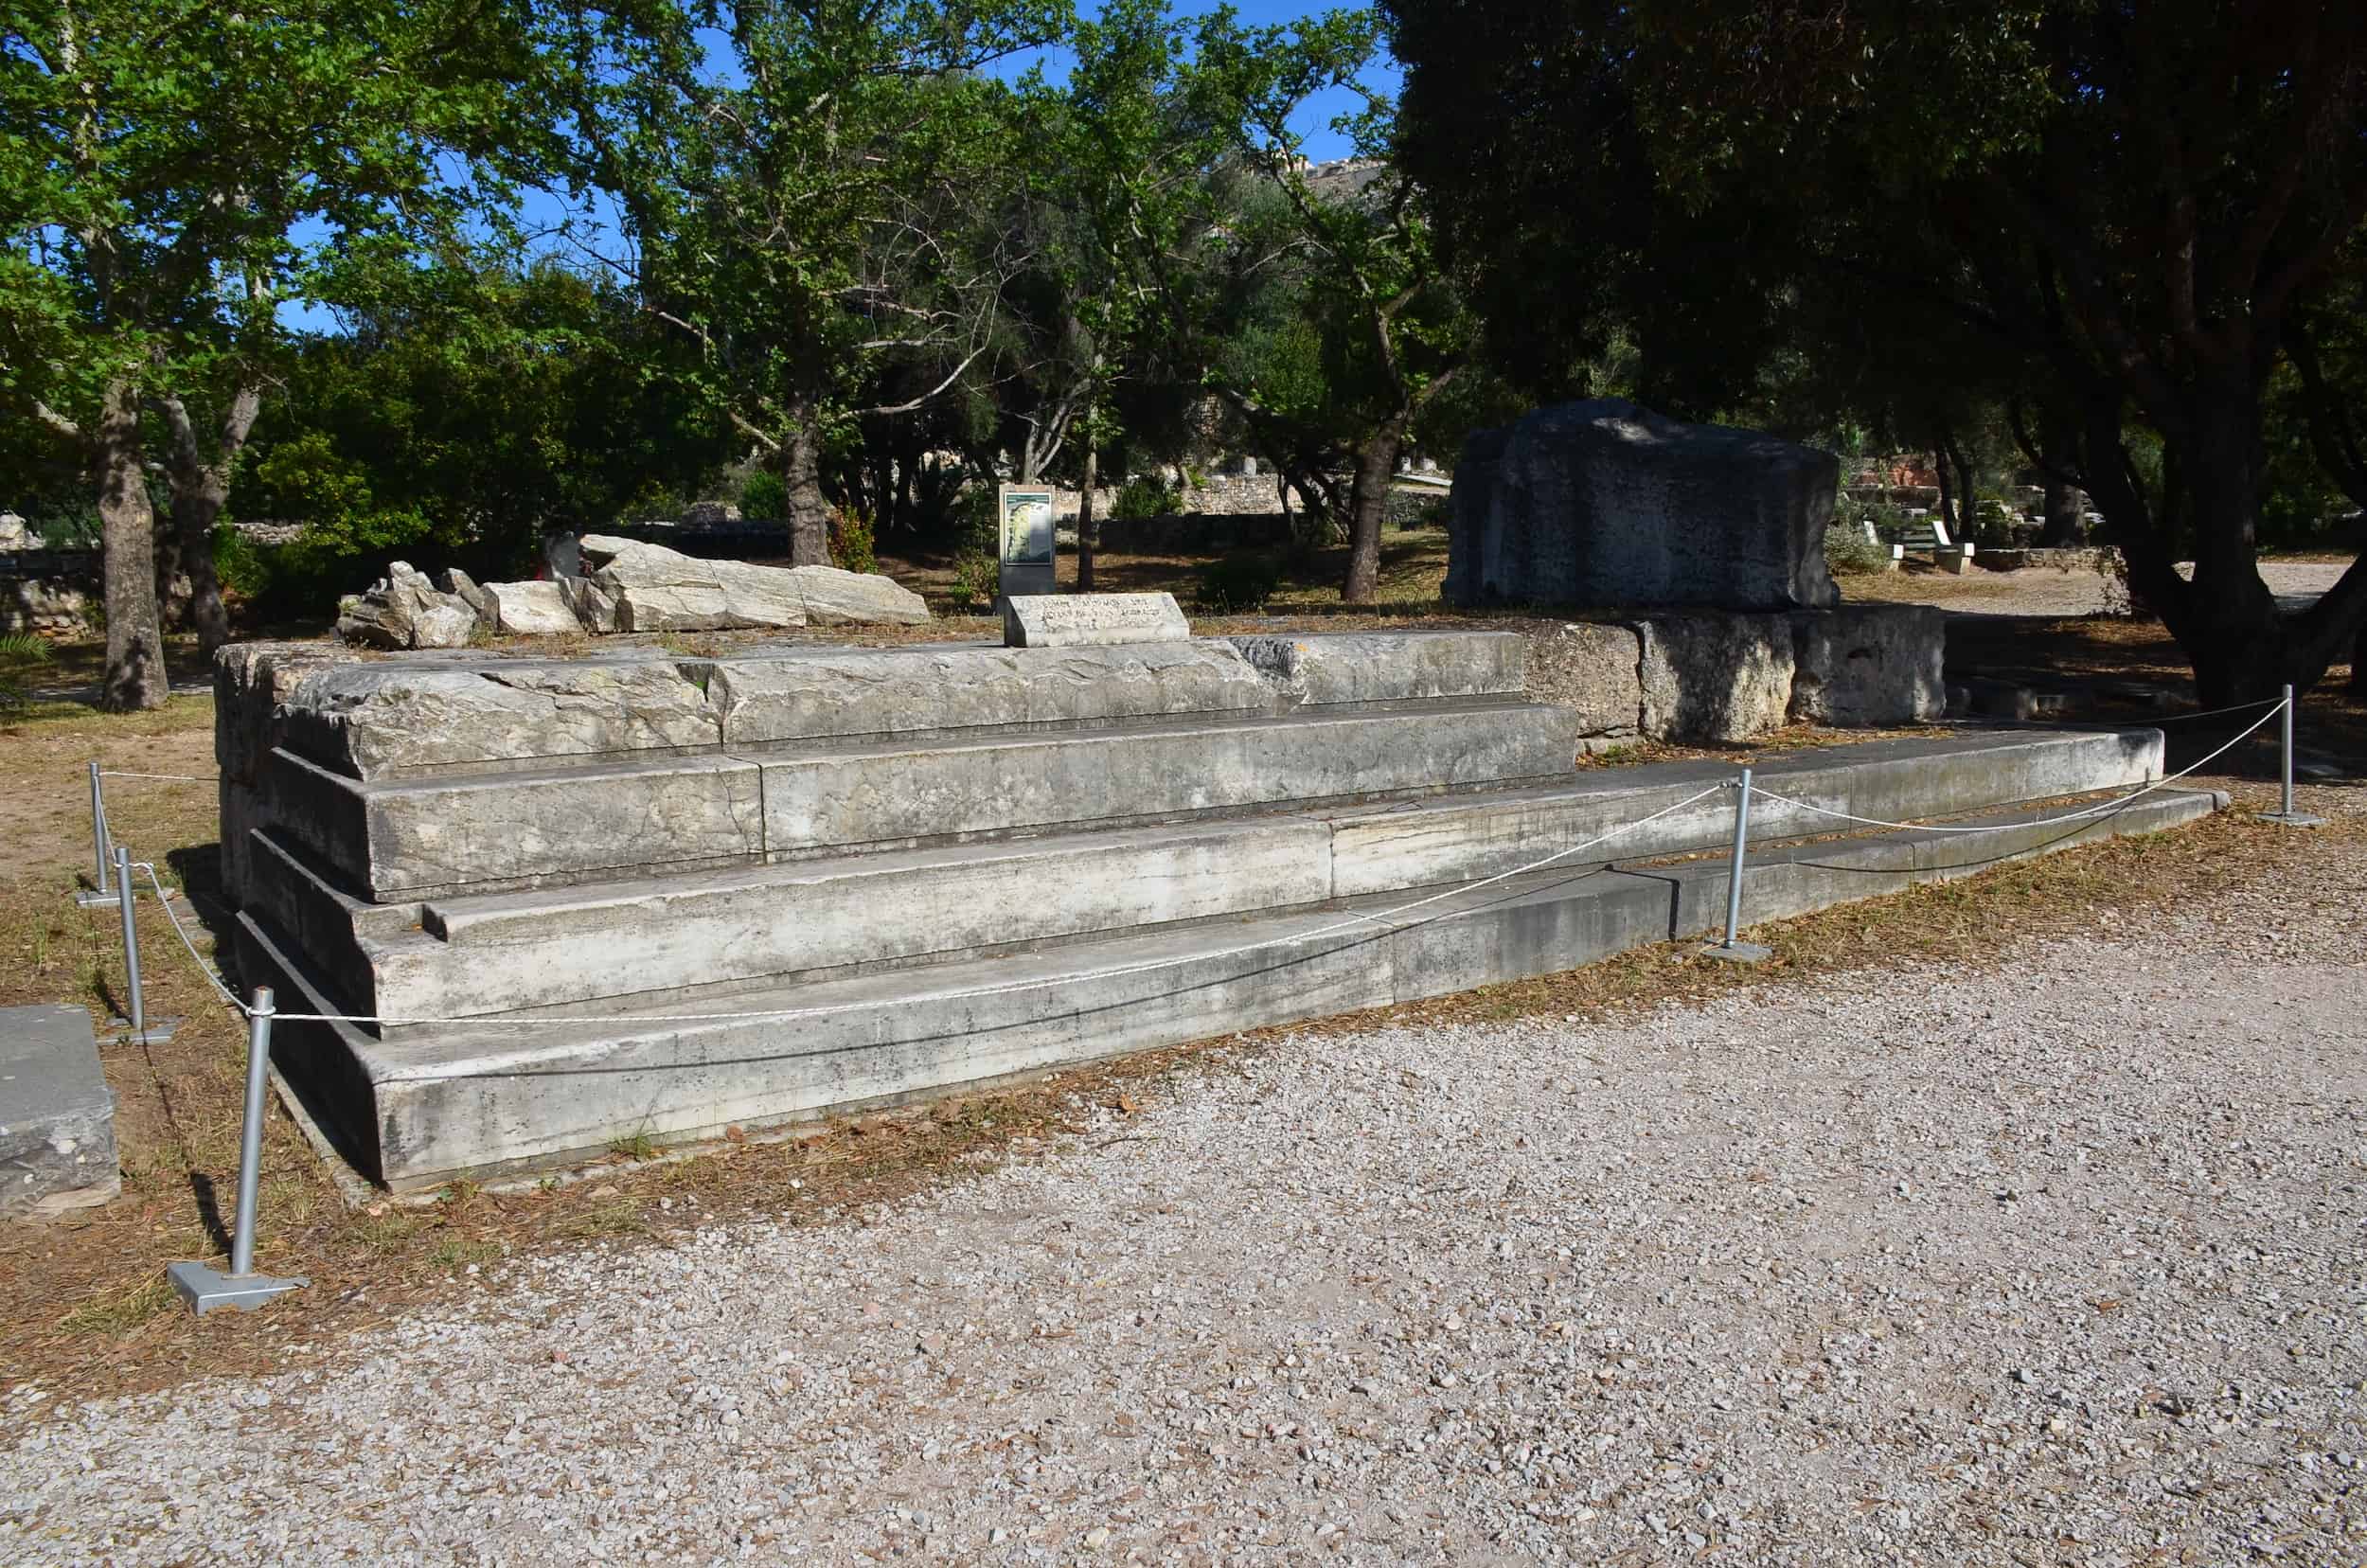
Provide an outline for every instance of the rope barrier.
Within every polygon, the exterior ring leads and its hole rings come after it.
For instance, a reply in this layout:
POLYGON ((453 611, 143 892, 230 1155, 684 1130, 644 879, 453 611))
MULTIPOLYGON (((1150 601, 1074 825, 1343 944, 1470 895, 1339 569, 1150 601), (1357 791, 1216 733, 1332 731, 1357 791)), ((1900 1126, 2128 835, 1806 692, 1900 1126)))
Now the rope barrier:
POLYGON ((2113 812, 2131 802, 2193 774, 2242 742, 2276 717, 2286 704, 2280 698, 2275 706, 2241 733, 2188 767, 2155 781, 2125 796, 2058 816, 2013 823, 1978 826, 1951 826, 1911 823, 1867 817, 1795 799, 1753 786, 1753 793, 1761 798, 1825 817, 1869 827, 1949 834, 1982 834, 2048 826, 2056 823, 2078 821, 2113 812))
POLYGON ((2265 706, 2272 710, 2283 705, 2285 700, 2281 697, 2185 713, 2151 715, 2144 722, 2154 723, 2183 722, 2246 711, 2265 706))
POLYGON ((218 782, 220 775, 189 775, 148 773, 102 769, 99 774, 103 777, 113 777, 168 781, 197 782, 218 782))
POLYGON ((156 893, 158 904, 164 911, 172 929, 206 981, 228 1006, 242 1016, 251 1010, 220 976, 212 965, 200 953, 173 910, 171 898, 163 887, 153 863, 133 862, 133 868, 144 872, 156 893))

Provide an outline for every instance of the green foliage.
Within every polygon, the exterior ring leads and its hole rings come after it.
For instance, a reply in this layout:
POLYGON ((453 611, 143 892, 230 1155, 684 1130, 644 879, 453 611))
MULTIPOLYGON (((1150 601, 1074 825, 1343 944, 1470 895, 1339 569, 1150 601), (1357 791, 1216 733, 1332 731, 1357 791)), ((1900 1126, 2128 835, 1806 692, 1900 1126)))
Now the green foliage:
POLYGON ((878 571, 873 525, 864 514, 839 508, 833 511, 829 528, 830 564, 844 570, 870 575, 878 571))
POLYGON ((0 633, 0 711, 23 707, 29 699, 27 684, 37 671, 51 662, 51 650, 46 640, 30 633, 0 633))
POLYGON ((958 556, 954 569, 954 579, 948 591, 948 598, 956 612, 965 614, 992 605, 1000 582, 998 561, 992 554, 972 550, 958 556))
POLYGON ((1253 614, 1261 611, 1282 583, 1283 572, 1278 563, 1265 557, 1244 556, 1222 559, 1203 565, 1197 575, 1195 600, 1200 608, 1211 614, 1253 614))
POLYGON ((428 570, 448 563, 494 579, 531 570, 543 532, 595 529, 622 515, 671 515, 678 493, 696 488, 729 456, 720 430, 662 372, 667 357, 683 352, 616 292, 558 268, 469 270, 455 265, 414 278, 401 303, 356 317, 356 333, 303 343, 290 364, 287 395, 265 413, 231 490, 237 516, 305 523, 299 541, 265 553, 267 581, 247 591, 257 614, 281 620, 326 614, 338 594, 360 590, 400 556, 428 570))
POLYGON ((2367 595, 2331 593, 2300 616, 2280 616, 2256 574, 2263 495, 2294 494, 2300 514, 2319 507, 2261 464, 2292 466, 2303 444, 2357 502, 2367 498, 2355 408, 2367 385, 2357 325, 2367 291, 2367 12, 2320 5, 1960 8, 1876 0, 1821 13, 1785 0, 1381 0, 1406 76, 1398 151, 1488 314, 1497 349, 1540 390, 1628 331, 1637 343, 1642 401, 1696 419, 1741 408, 1796 428, 1851 424, 1949 454, 1966 491, 1985 469, 1981 429, 2009 428, 2092 494, 2142 597, 2191 656, 2206 702, 2237 701, 2317 679, 2367 620, 2367 595), (2280 420, 2277 378, 2316 359, 2326 375, 2280 420))
POLYGON ((1869 538, 1861 522, 1837 516, 1824 531, 1824 553, 1829 569, 1837 577, 1868 575, 1888 570, 1891 563, 1891 545, 1878 538, 1869 538))
POLYGON ((1182 509, 1182 500, 1179 494, 1160 479, 1148 476, 1136 476, 1129 479, 1120 487, 1112 502, 1111 516, 1121 519, 1142 519, 1179 514, 1182 509))
POLYGON ((760 469, 749 474, 741 488, 739 502, 743 519, 778 522, 788 516, 788 500, 786 485, 776 472, 760 469))

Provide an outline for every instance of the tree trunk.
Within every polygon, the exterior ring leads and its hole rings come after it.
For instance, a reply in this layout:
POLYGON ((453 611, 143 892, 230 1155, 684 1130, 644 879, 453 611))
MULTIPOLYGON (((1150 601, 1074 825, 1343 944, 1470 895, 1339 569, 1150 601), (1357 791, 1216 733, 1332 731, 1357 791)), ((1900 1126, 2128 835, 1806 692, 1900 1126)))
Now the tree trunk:
MULTIPOLYGON (((2173 472, 2194 537, 2195 563, 2184 628, 2171 626, 2195 665, 2198 695, 2206 706, 2270 699, 2288 679, 2305 687, 2323 673, 2323 668, 2303 677, 2291 669, 2287 628, 2257 565, 2257 526, 2261 492, 2258 400, 2236 392, 2198 396, 2184 450, 2165 454, 2165 474, 2173 472)), ((2175 530, 2163 527, 2164 539, 2175 539, 2175 530)))
POLYGON ((1370 604, 1377 599, 1381 528, 1385 517, 1390 483, 1403 442, 1406 421, 1401 416, 1385 422, 1358 449, 1351 490, 1350 554, 1343 593, 1344 604, 1370 604))
POLYGON ((1950 536, 1950 543, 1959 545, 1963 543, 1959 523, 1953 505, 1954 489, 1951 480, 1950 464, 1944 434, 1935 444, 1933 463, 1938 481, 1938 517, 1943 528, 1950 536))
POLYGON ((205 653, 208 656, 231 640, 211 537, 227 497, 227 474, 221 470, 204 470, 190 485, 175 482, 172 494, 172 533, 178 542, 178 564, 191 585, 187 615, 205 653))
POLYGON ((154 512, 145 485, 137 398, 129 382, 118 380, 108 384, 97 426, 94 452, 104 556, 103 587, 108 627, 108 654, 100 698, 101 705, 116 712, 152 708, 165 703, 169 690, 161 640, 154 573, 154 512))
POLYGON ((1085 445, 1082 484, 1077 527, 1077 544, 1076 592, 1088 593, 1095 591, 1095 567, 1098 524, 1094 509, 1095 491, 1098 476, 1097 450, 1089 439, 1085 445))
POLYGON ((2050 467, 2041 472, 2043 526, 2038 543, 2043 547, 2066 547, 2078 544, 2085 538, 2085 520, 2081 513, 2079 492, 2063 472, 2074 466, 2079 444, 2076 422, 2053 414, 2045 426, 2043 456, 2050 467))
POLYGON ((233 464, 249 436, 260 409, 259 388, 242 385, 232 396, 209 458, 198 437, 186 401, 176 394, 158 398, 156 407, 171 437, 171 526, 161 534, 157 575, 160 596, 166 594, 173 578, 186 572, 190 586, 187 613, 207 656, 230 640, 211 537, 227 498, 233 464))
POLYGON ((787 497, 792 564, 799 566, 829 564, 829 508, 821 484, 822 438, 818 410, 800 401, 790 405, 790 423, 777 454, 787 497))

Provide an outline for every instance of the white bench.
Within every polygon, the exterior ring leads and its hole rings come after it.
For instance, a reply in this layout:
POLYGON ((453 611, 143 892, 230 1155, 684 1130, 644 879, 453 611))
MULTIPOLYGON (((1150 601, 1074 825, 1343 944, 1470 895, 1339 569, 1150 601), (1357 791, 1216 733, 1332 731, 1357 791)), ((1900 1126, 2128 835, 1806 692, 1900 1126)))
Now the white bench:
POLYGON ((1975 545, 1968 540, 1959 543, 1951 540, 1942 519, 1920 508, 1910 508, 1908 525, 1897 531, 1895 543, 1902 557, 1909 552, 1931 556, 1936 567, 1960 575, 1968 568, 1975 554, 1975 545))

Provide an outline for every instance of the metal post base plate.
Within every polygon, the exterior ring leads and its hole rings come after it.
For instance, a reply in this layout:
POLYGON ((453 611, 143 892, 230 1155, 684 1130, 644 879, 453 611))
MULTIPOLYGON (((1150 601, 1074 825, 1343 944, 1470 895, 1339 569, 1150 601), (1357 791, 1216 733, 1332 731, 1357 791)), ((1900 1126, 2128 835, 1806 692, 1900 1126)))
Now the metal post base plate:
POLYGON ((161 1043, 170 1042, 184 1020, 178 1017, 153 1018, 146 1019, 144 1030, 134 1031, 130 1020, 118 1016, 108 1020, 108 1028, 119 1037, 137 1037, 152 1042, 161 1043))
POLYGON ((2287 813, 2280 811, 2261 813, 2259 820, 2288 827, 2310 828, 2324 826, 2326 822, 2324 818, 2302 812, 2287 813))
POLYGON ((75 901, 78 906, 86 908, 106 905, 116 905, 119 903, 119 896, 112 892, 100 892, 82 888, 75 893, 75 901))
POLYGON ((1762 945, 1737 941, 1730 944, 1722 942, 1708 944, 1698 950, 1699 956, 1731 962, 1752 964, 1762 962, 1772 956, 1772 949, 1762 945))
POLYGON ((167 1274, 171 1285, 199 1316, 219 1309, 252 1310, 287 1292, 311 1284, 308 1277, 282 1278, 258 1274, 229 1275, 201 1262, 185 1261, 169 1264, 167 1274))

